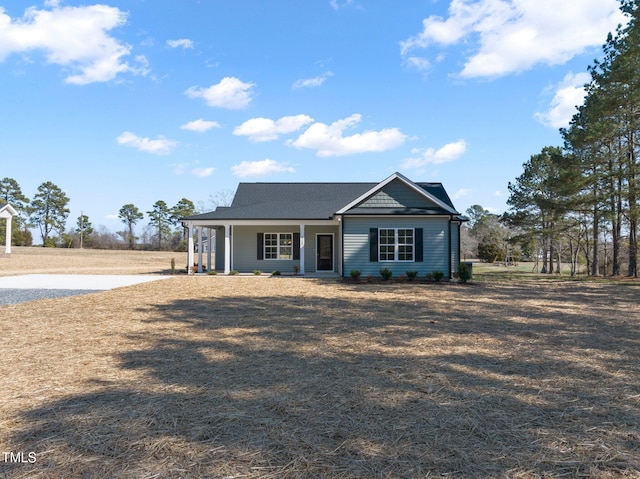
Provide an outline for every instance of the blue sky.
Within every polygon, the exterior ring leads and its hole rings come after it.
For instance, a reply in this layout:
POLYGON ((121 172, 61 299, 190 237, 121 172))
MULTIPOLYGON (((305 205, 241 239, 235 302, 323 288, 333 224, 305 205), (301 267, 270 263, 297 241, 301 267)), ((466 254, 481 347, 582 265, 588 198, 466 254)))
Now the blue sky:
POLYGON ((587 67, 599 56, 608 33, 624 20, 616 0, 415 0, 399 2, 392 0, 107 0, 100 4, 74 0, 44 1, 0 0, 0 75, 2 79, 0 127, 0 176, 15 178, 30 198, 43 181, 53 181, 71 197, 69 227, 83 210, 95 226, 102 224, 114 232, 123 228, 116 215, 121 206, 131 202, 146 212, 160 198, 172 206, 184 197, 198 203, 221 191, 235 190, 239 181, 380 181, 397 170, 415 181, 442 181, 459 211, 477 203, 499 214, 506 209, 507 184, 521 173, 522 164, 545 146, 562 144, 557 128, 565 126, 582 99, 587 67))

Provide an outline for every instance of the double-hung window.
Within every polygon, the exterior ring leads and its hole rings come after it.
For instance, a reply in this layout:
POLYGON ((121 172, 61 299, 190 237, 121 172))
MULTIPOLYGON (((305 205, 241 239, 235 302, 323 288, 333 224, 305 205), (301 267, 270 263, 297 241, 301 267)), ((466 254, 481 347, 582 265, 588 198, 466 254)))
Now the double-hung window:
POLYGON ((381 228, 378 230, 379 236, 378 240, 379 256, 379 261, 414 261, 415 239, 415 232, 413 228, 381 228))
POLYGON ((293 257, 293 233, 264 233, 264 259, 270 259, 291 260, 293 257))

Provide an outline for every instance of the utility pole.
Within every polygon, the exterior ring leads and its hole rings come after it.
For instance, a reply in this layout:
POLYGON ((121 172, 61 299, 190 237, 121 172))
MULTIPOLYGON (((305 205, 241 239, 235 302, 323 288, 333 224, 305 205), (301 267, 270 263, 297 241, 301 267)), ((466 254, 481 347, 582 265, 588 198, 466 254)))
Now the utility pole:
POLYGON ((80 249, 83 249, 83 213, 81 210, 80 223, 80 249))

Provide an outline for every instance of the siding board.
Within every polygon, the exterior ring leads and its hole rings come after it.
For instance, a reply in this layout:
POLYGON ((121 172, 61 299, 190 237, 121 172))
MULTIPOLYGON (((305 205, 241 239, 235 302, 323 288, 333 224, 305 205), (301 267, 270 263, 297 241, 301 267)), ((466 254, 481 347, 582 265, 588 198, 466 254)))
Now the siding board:
POLYGON ((431 218, 405 217, 401 218, 371 217, 350 217, 346 216, 343 223, 344 233, 345 275, 354 269, 360 270, 363 276, 369 275, 378 276, 381 268, 387 267, 393 271, 394 277, 403 274, 408 270, 418 271, 421 276, 436 270, 449 274, 449 219, 444 217, 431 218), (371 262, 369 256, 369 233, 371 228, 422 228, 423 234, 423 262, 371 262))

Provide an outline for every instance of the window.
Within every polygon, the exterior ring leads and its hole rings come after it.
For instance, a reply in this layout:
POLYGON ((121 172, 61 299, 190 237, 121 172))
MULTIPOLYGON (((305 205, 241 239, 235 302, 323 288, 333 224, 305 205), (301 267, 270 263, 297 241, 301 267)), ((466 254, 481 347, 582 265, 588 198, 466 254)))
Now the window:
POLYGON ((397 228, 381 228, 377 231, 379 232, 378 245, 379 261, 414 261, 414 251, 415 239, 414 229, 410 228, 403 229, 397 228))
POLYGON ((264 233, 264 258, 268 260, 271 259, 289 260, 293 259, 293 233, 264 233))

